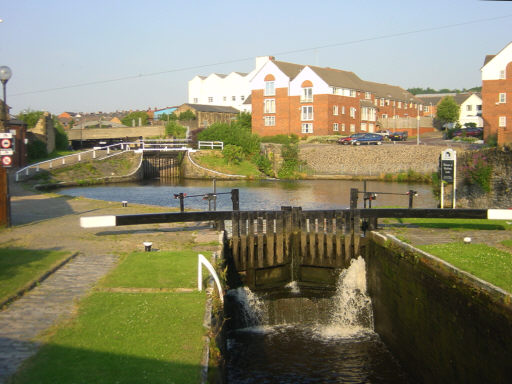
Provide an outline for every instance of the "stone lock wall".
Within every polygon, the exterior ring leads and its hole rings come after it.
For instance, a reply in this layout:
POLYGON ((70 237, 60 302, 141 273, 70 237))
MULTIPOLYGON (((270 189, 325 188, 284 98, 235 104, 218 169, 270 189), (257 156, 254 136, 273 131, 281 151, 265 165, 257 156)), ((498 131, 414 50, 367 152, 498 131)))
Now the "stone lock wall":
POLYGON ((458 207, 485 208, 512 208, 512 151, 506 148, 495 148, 482 151, 464 153, 457 158, 457 203, 458 207), (482 163, 492 167, 490 182, 490 190, 488 193, 479 185, 475 183, 469 183, 466 176, 468 167, 474 167, 475 160, 480 159, 482 163))
POLYGON ((372 231, 369 251, 366 257, 368 290, 373 302, 375 330, 402 365, 417 382, 430 383, 508 383, 512 375, 512 295, 459 270, 447 263, 398 240, 372 231))

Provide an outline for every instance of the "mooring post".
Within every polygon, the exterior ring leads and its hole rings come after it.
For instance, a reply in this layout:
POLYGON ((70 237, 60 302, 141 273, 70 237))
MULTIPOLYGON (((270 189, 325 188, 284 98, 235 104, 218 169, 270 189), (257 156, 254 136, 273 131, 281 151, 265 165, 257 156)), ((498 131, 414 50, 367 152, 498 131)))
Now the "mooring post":
POLYGON ((178 197, 180 202, 180 212, 184 212, 184 193, 179 193, 178 197))
POLYGON ((413 202, 414 196, 416 192, 417 191, 411 190, 408 191, 409 199, 409 204, 408 208, 411 209, 413 208, 413 202))
POLYGON ((231 192, 231 196, 233 208, 233 211, 239 211, 239 189, 232 189, 231 192))

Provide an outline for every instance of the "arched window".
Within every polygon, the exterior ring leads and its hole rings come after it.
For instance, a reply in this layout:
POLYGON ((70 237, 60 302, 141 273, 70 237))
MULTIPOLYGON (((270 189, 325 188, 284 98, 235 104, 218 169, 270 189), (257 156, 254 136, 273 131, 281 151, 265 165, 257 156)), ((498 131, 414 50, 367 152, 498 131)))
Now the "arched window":
POLYGON ((275 77, 271 74, 267 74, 264 79, 265 83, 264 97, 265 96, 274 96, 275 94, 275 77))
POLYGON ((305 80, 301 85, 302 89, 301 102, 312 102, 313 100, 313 83, 309 80, 305 80))

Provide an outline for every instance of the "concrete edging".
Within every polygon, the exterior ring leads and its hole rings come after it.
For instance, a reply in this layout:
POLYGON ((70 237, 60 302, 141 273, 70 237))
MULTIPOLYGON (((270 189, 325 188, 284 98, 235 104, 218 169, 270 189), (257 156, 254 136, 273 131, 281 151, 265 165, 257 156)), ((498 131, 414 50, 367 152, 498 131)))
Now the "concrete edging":
POLYGON ((35 279, 26 284, 25 286, 9 297, 1 302, 0 303, 0 311, 4 309, 4 307, 10 304, 20 298, 25 294, 35 288, 39 284, 45 280, 50 276, 77 256, 78 256, 79 252, 74 253, 63 260, 54 265, 47 271, 35 279))

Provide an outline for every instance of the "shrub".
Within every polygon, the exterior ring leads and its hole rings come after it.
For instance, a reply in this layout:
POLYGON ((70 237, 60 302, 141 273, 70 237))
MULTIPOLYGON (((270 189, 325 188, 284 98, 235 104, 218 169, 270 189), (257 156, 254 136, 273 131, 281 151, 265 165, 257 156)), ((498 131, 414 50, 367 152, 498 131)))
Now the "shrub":
POLYGON ((165 128, 166 134, 166 136, 171 137, 181 138, 185 138, 187 129, 176 122, 176 121, 172 120, 167 123, 165 128))
POLYGON ((180 121, 189 120, 195 120, 196 118, 196 116, 193 111, 189 110, 182 112, 179 115, 179 119, 180 121))
POLYGON ((244 158, 244 153, 243 149, 239 146, 229 144, 224 146, 222 153, 226 161, 230 164, 240 164, 244 158))
POLYGON ((272 163, 266 156, 259 154, 252 159, 257 166, 260 171, 261 172, 268 176, 273 176, 273 172, 272 163))
POLYGON ((462 167, 462 172, 465 182, 469 184, 478 185, 484 191, 488 193, 491 189, 491 185, 492 167, 488 162, 486 157, 481 153, 473 153, 471 160, 469 164, 462 167))
POLYGON ((203 141, 220 141, 224 142, 224 145, 234 145, 242 147, 245 154, 248 155, 253 155, 258 153, 260 148, 260 137, 252 134, 248 129, 241 129, 239 123, 225 124, 227 123, 215 123, 198 134, 198 140, 203 141))
POLYGON ((138 112, 133 112, 121 119, 122 124, 126 126, 132 126, 133 121, 134 121, 136 126, 138 126, 139 122, 139 117, 141 120, 141 124, 143 125, 147 125, 148 118, 148 114, 144 111, 136 111, 138 112))
POLYGON ((488 146, 492 147, 496 147, 497 145, 497 134, 492 134, 488 136, 485 141, 488 146))
POLYGON ((57 150, 67 150, 69 146, 68 136, 67 135, 64 130, 64 129, 60 123, 54 115, 53 120, 53 122, 55 130, 55 146, 57 150))
POLYGON ((290 136, 282 134, 277 134, 279 135, 269 136, 265 136, 261 138, 261 142, 269 143, 282 144, 286 144, 297 143, 299 140, 298 136, 294 134, 290 135, 290 136))
POLYGON ((34 140, 36 141, 29 142, 27 146, 27 154, 29 161, 33 161, 39 159, 44 158, 48 155, 46 145, 45 143, 39 140, 34 140))

